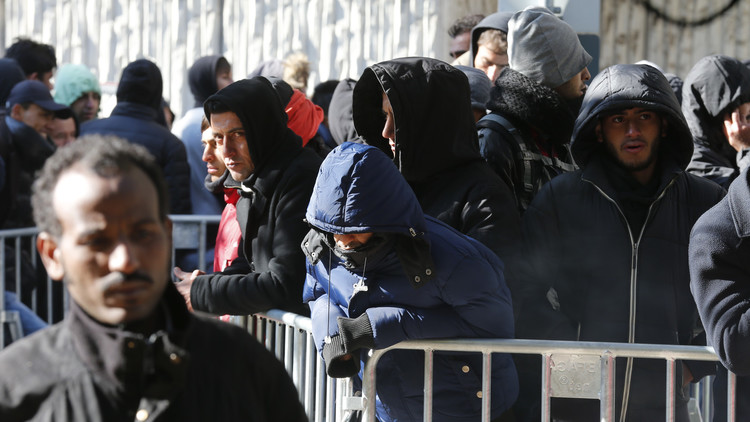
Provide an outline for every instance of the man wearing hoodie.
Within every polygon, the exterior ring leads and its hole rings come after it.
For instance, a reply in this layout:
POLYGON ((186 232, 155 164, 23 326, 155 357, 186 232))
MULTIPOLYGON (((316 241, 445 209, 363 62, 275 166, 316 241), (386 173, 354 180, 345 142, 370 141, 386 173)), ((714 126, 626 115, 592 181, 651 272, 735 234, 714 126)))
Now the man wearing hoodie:
POLYGON ((139 59, 127 65, 123 71, 116 93, 118 103, 108 118, 90 121, 81 126, 81 136, 88 134, 111 134, 143 146, 155 157, 162 170, 168 185, 170 214, 191 214, 189 179, 190 174, 184 145, 163 125, 164 117, 162 107, 162 75, 157 65, 147 59, 139 59))
POLYGON ((508 42, 507 38, 509 21, 513 15, 511 12, 498 12, 488 16, 478 23, 471 31, 471 64, 475 67, 486 73, 491 82, 495 81, 503 69, 508 66, 508 42))
MULTIPOLYGON (((444 338, 512 338, 514 329, 510 293, 504 281, 502 262, 485 246, 433 218, 425 216, 412 190, 389 159, 374 147, 345 142, 331 152, 321 166, 306 215, 311 228, 301 245, 309 263, 303 298, 310 306, 315 344, 325 361, 327 373, 333 377, 354 377, 359 384, 360 361, 366 362, 369 349, 383 349, 407 339, 444 338)), ((482 354, 435 353, 433 421, 478 421, 482 412, 482 354)), ((377 405, 377 416, 380 421, 422 421, 424 381, 424 352, 397 350, 385 354, 377 366, 377 398, 367 398, 377 405)), ((491 391, 491 418, 497 418, 514 402, 517 392, 517 375, 509 354, 492 354, 491 391)))
POLYGON ((459 231, 480 241, 504 260, 507 268, 506 277, 513 292, 514 264, 520 238, 520 220, 511 192, 492 171, 479 154, 468 80, 465 74, 454 67, 434 59, 416 57, 397 59, 376 64, 366 69, 357 83, 353 95, 353 119, 357 131, 367 143, 383 150, 394 162, 412 188, 425 213, 442 221, 459 231))
POLYGON ((508 25, 508 51, 509 67, 503 71, 494 83, 487 106, 491 113, 478 122, 480 150, 482 155, 514 194, 519 211, 523 213, 541 186, 555 176, 575 169, 568 145, 573 126, 590 74, 587 67, 592 57, 585 51, 572 27, 558 18, 547 9, 540 7, 529 7, 513 15, 508 25))
POLYGON ((201 121, 204 115, 203 104, 207 98, 233 82, 231 65, 224 57, 215 55, 198 58, 188 71, 188 82, 195 101, 194 108, 187 111, 185 115, 174 123, 171 131, 184 143, 190 168, 190 195, 193 213, 197 215, 217 215, 221 213, 223 205, 220 199, 205 189, 204 181, 207 176, 206 167, 202 160, 203 148, 201 141, 201 121))
MULTIPOLYGON (((545 184, 524 214, 524 296, 517 328, 519 337, 567 340, 688 345, 697 342, 697 311, 689 291, 688 240, 693 223, 724 196, 723 188, 685 171, 694 147, 678 101, 665 77, 655 68, 645 65, 616 65, 604 70, 592 81, 575 124, 572 139, 572 153, 581 169, 557 177, 545 184)), ((661 360, 621 358, 617 360, 614 411, 616 420, 651 421, 665 419, 665 367, 661 360)), ((714 364, 684 362, 676 366, 678 387, 674 399, 677 421, 687 421, 687 391, 684 387, 691 381, 713 372, 714 364)), ((553 415, 565 420, 599 420, 599 402, 590 400, 553 399, 553 415)), ((522 394, 531 394, 538 404, 539 389, 522 387, 522 394)))
POLYGON ((188 304, 194 309, 216 314, 246 315, 277 308, 299 313, 307 313, 301 301, 305 270, 305 259, 298 244, 309 229, 303 218, 321 160, 312 150, 302 147, 301 139, 287 126, 287 117, 277 93, 265 77, 256 77, 235 82, 211 96, 204 102, 204 111, 209 120, 214 137, 230 176, 225 179, 225 186, 239 190, 240 197, 236 204, 237 220, 242 231, 239 257, 221 272, 209 274, 196 270, 191 273, 175 268, 174 273, 181 281, 176 285, 188 304))
POLYGON ((750 70, 740 61, 731 57, 719 55, 711 55, 703 58, 697 62, 684 79, 682 109, 692 133, 695 146, 692 159, 687 170, 692 173, 706 178, 728 188, 731 183, 750 163, 750 70))

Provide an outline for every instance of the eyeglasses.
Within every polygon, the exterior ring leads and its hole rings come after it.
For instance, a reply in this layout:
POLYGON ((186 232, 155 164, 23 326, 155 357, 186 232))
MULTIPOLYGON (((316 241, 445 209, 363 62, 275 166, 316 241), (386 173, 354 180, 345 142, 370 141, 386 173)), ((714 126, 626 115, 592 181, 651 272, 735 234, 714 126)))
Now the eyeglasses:
POLYGON ((460 50, 456 51, 452 51, 449 53, 451 57, 456 58, 457 58, 464 54, 468 50, 460 50))

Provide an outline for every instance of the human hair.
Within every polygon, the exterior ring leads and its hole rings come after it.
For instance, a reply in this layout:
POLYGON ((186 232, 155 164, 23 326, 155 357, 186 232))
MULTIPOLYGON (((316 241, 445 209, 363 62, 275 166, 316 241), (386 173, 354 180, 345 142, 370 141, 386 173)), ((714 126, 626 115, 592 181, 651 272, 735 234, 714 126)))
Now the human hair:
POLYGON ((307 84, 310 73, 310 63, 306 54, 299 52, 295 52, 286 57, 283 64, 283 74, 282 79, 290 85, 294 89, 298 89, 304 93, 307 88, 307 84))
POLYGON ((495 29, 487 29, 481 33, 477 41, 477 46, 484 46, 496 54, 500 55, 507 54, 507 50, 508 46, 506 33, 495 29))
POLYGON ((448 32, 450 38, 454 38, 459 35, 463 33, 471 31, 485 16, 482 14, 473 14, 464 16, 458 19, 449 27, 448 32))
POLYGON ((210 125, 210 114, 218 114, 228 112, 233 112, 228 105, 216 99, 208 98, 204 104, 204 109, 206 118, 210 125))
POLYGON ((6 49, 6 58, 12 58, 17 61, 27 77, 35 72, 40 74, 52 71, 56 66, 56 59, 55 50, 53 46, 36 42, 28 38, 18 37, 12 45, 6 49))
POLYGON ((203 116, 202 117, 200 129, 202 133, 208 129, 209 129, 210 125, 209 121, 208 120, 205 115, 203 116))
POLYGON ((57 238, 62 235, 62 227, 53 205, 53 196, 54 190, 62 174, 74 167, 82 166, 104 179, 120 175, 129 170, 135 168, 142 170, 153 183, 157 193, 159 217, 164 221, 168 218, 168 193, 161 170, 151 154, 142 146, 130 143, 124 139, 109 135, 84 135, 64 148, 59 148, 46 162, 33 185, 32 196, 33 217, 40 232, 46 232, 57 238))

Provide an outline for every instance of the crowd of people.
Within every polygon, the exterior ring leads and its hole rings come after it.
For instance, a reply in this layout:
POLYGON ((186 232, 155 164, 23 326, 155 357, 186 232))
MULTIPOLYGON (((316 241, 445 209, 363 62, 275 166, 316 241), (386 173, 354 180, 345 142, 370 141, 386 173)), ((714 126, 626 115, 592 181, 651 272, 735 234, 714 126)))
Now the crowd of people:
MULTIPOLYGON (((117 104, 109 117, 98 118, 101 90, 94 71, 80 64, 57 65, 53 47, 25 39, 16 40, 0 63, 0 228, 38 226, 36 245, 47 275, 64 283, 73 303, 67 319, 49 328, 14 295, 6 292, 5 307, 21 313, 24 334, 40 331, 0 352, 0 397, 0 419, 85 420, 125 414, 130 419, 305 420, 293 385, 278 362, 244 332, 189 311, 227 317, 280 309, 311 317, 315 344, 331 377, 351 377, 359 389, 369 352, 411 339, 456 338, 515 338, 713 346, 722 364, 684 360, 677 365, 678 387, 666 402, 665 366, 659 361, 618 357, 616 367, 616 420, 664 420, 667 405, 675 405, 677 421, 688 421, 689 384, 716 374, 715 420, 725 418, 727 369, 737 374, 737 419, 750 414, 750 290, 750 260, 742 258, 750 232, 750 67, 736 58, 716 54, 701 59, 683 80, 650 62, 610 65, 591 79, 591 58, 570 26, 542 6, 516 12, 466 16, 450 27, 452 64, 430 57, 394 58, 368 66, 357 79, 321 82, 310 99, 305 94, 310 64, 298 55, 262 64, 246 78, 235 81, 230 60, 220 55, 201 57, 186 71, 195 106, 175 119, 162 95, 162 76, 157 64, 142 58, 125 66, 117 90, 117 104), (222 215, 218 228, 209 234, 209 272, 191 255, 177 256, 178 266, 170 269, 171 214, 222 215)), ((482 416, 482 354, 445 353, 433 357, 433 421, 476 421, 482 416)), ((539 421, 541 378, 539 358, 496 353, 491 359, 491 417, 493 421, 539 421)), ((423 420, 424 353, 404 350, 387 353, 377 368, 378 420, 423 420)), ((550 412, 557 421, 598 421, 599 403, 580 399, 552 399, 550 412)), ((39 273, 25 270, 32 289, 39 273)))

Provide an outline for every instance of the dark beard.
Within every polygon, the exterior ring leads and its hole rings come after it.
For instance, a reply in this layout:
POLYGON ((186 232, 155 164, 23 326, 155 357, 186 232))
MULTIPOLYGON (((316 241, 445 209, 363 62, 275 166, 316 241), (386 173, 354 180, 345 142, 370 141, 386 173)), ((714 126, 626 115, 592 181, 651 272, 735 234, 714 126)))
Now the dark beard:
POLYGON ((574 99, 565 100, 565 104, 566 104, 573 115, 573 116, 577 117, 580 111, 584 97, 584 95, 580 95, 580 96, 574 99))

